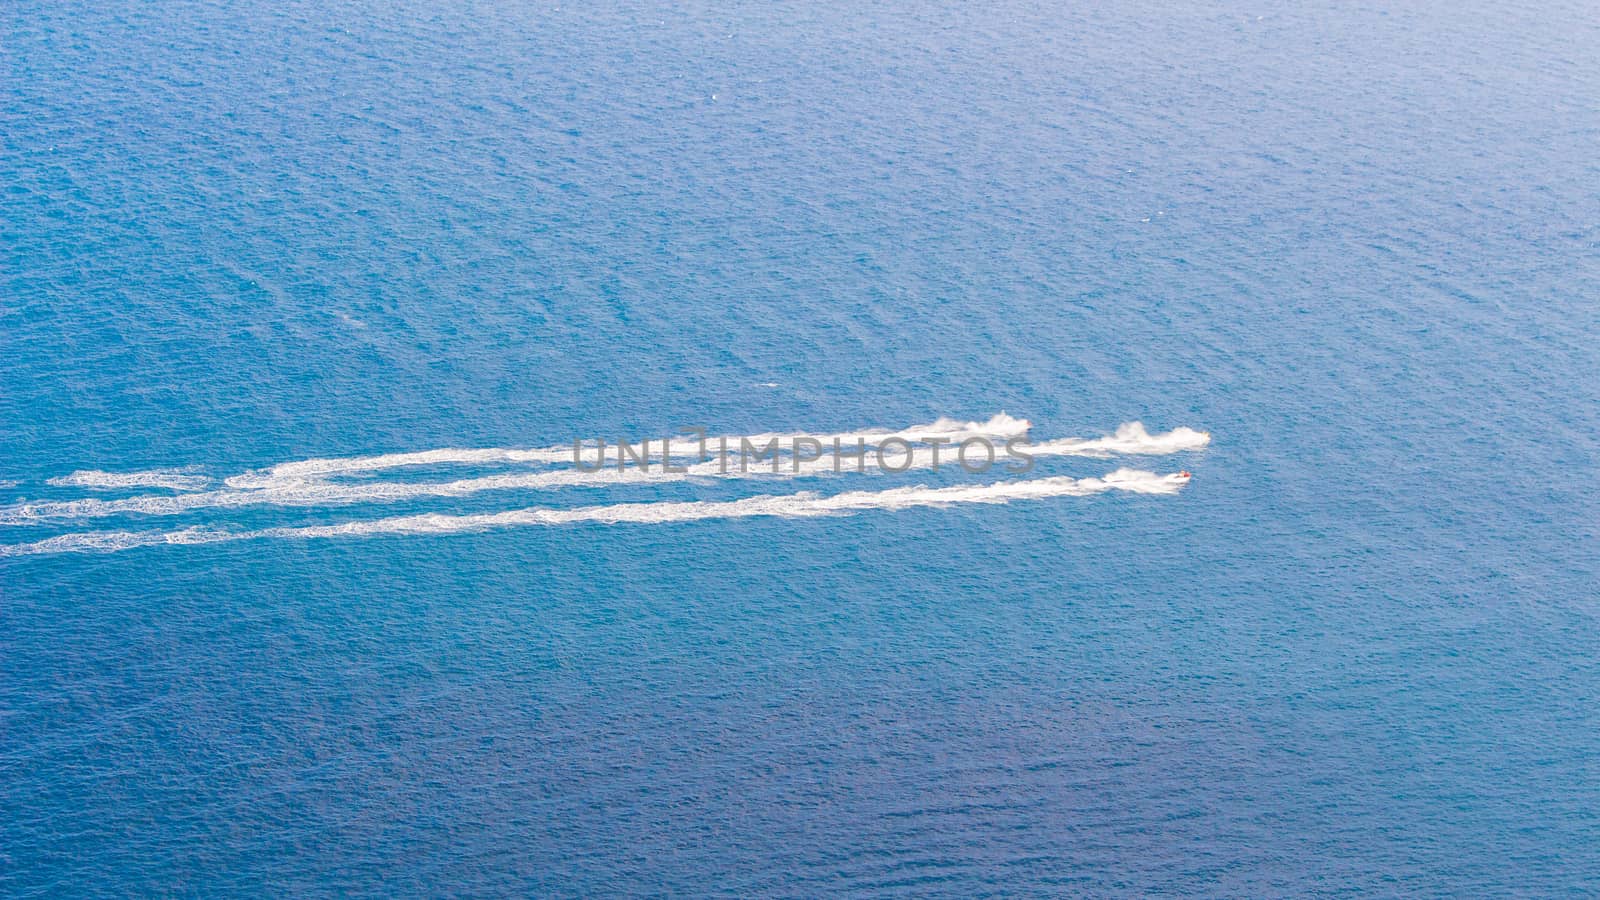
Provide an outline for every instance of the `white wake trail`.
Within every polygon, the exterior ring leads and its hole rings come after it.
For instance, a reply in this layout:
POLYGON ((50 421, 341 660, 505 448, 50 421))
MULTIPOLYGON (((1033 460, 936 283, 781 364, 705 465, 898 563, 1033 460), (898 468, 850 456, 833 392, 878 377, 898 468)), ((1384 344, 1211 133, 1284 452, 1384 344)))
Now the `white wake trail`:
MULTIPOLYGON (((255 489, 285 483, 371 473, 394 468, 448 465, 535 464, 572 463, 575 454, 572 445, 529 449, 494 448, 478 449, 441 449, 357 457, 309 459, 279 464, 260 471, 229 477, 224 483, 230 488, 255 489)), ((858 440, 873 443, 893 438, 915 441, 928 437, 946 437, 957 441, 976 436, 1007 438, 1025 435, 1032 424, 1001 412, 985 422, 963 421, 942 417, 931 423, 895 430, 876 428, 848 432, 816 434, 802 432, 743 435, 708 436, 703 445, 698 437, 678 437, 668 442, 663 438, 648 437, 653 453, 659 453, 665 444, 673 458, 699 455, 703 449, 715 452, 724 440, 735 451, 743 440, 760 447, 773 440, 790 447, 795 439, 810 439, 828 446, 835 440, 852 445, 858 440)), ((584 461, 616 464, 620 450, 610 439, 604 453, 585 452, 584 461)))
MULTIPOLYGON (((665 472, 658 461, 649 469, 608 467, 596 471, 568 468, 540 472, 499 474, 441 482, 342 482, 327 480, 333 468, 318 464, 315 476, 295 477, 279 474, 282 466, 267 470, 256 487, 218 490, 177 495, 39 502, 0 508, 0 526, 59 519, 83 519, 123 514, 174 515, 195 509, 269 505, 296 507, 393 502, 425 498, 460 497, 485 491, 542 490, 680 481, 693 478, 798 478, 866 471, 900 472, 962 465, 958 442, 973 437, 1010 439, 1029 424, 1002 414, 984 423, 958 423, 943 418, 933 425, 895 431, 854 432, 836 435, 797 435, 830 449, 811 459, 785 455, 764 463, 738 455, 684 466, 681 472, 665 472), (924 446, 878 454, 869 449, 867 458, 854 457, 854 443, 870 434, 879 445, 895 437, 905 441, 943 439, 945 446, 924 446), (831 453, 833 440, 840 439, 842 454, 831 453)), ((1203 448, 1210 436, 1186 427, 1152 436, 1137 422, 1122 425, 1113 436, 1093 439, 1068 438, 1016 448, 1035 457, 1071 455, 1101 458, 1115 453, 1159 455, 1203 448)), ((988 461, 1015 473, 1022 460, 1007 455, 1005 447, 990 445, 996 454, 973 453, 968 462, 976 468, 988 461)), ((343 474, 396 457, 368 457, 326 462, 340 462, 343 474)), ((760 435, 744 439, 763 446, 772 436, 760 435)), ((693 453, 699 453, 698 441, 690 443, 693 453)), ((570 462, 571 449, 563 450, 570 462)))
POLYGON ((80 487, 95 490, 111 490, 133 488, 160 488, 178 491, 190 491, 202 489, 210 483, 210 478, 204 475, 186 474, 177 470, 156 470, 126 473, 115 473, 96 470, 80 470, 65 476, 49 479, 47 484, 60 487, 80 487))
MULTIPOLYGON (((659 462, 664 440, 650 443, 650 452, 657 465, 653 472, 615 468, 621 450, 612 442, 603 453, 585 452, 584 462, 603 467, 594 474, 571 468, 548 472, 506 474, 444 482, 339 483, 331 478, 426 465, 572 463, 574 451, 571 446, 536 449, 446 449, 360 457, 299 460, 224 479, 226 488, 177 496, 148 495, 106 500, 93 498, 22 503, 0 508, 0 525, 17 525, 40 521, 104 517, 124 514, 173 515, 196 509, 259 505, 308 506, 397 501, 425 497, 456 497, 488 490, 529 490, 684 478, 661 471, 659 462)), ((858 441, 871 445, 897 438, 909 442, 940 438, 953 443, 975 437, 1005 440, 1026 435, 1031 423, 1002 412, 983 422, 939 418, 935 422, 896 430, 877 428, 827 434, 798 432, 707 437, 704 446, 697 437, 674 441, 669 446, 674 458, 727 449, 733 455, 746 443, 759 448, 775 441, 783 448, 793 447, 796 440, 854 447, 858 441)), ((715 462, 693 470, 696 476, 761 474, 738 471, 723 473, 715 462)))
POLYGON ((1112 436, 1093 439, 1068 438, 1042 442, 1031 449, 1037 455, 1068 455, 1106 457, 1118 454, 1137 455, 1165 455, 1179 452, 1199 450, 1209 445, 1211 438, 1209 433, 1186 427, 1179 427, 1162 434, 1151 435, 1140 421, 1123 423, 1112 436))
POLYGON ((513 527, 585 524, 653 524, 756 517, 800 518, 964 504, 1005 504, 1014 501, 1090 495, 1116 490, 1142 494, 1176 494, 1190 481, 1188 474, 1162 474, 1121 468, 1099 478, 1054 477, 939 488, 916 486, 874 491, 856 491, 824 496, 809 492, 781 495, 762 495, 730 501, 665 501, 591 506, 562 509, 534 507, 487 514, 460 515, 426 514, 354 521, 337 525, 280 527, 236 532, 195 528, 169 532, 93 532, 62 535, 35 542, 0 546, 0 557, 69 552, 106 552, 160 544, 194 544, 272 538, 304 539, 392 535, 439 535, 513 527))

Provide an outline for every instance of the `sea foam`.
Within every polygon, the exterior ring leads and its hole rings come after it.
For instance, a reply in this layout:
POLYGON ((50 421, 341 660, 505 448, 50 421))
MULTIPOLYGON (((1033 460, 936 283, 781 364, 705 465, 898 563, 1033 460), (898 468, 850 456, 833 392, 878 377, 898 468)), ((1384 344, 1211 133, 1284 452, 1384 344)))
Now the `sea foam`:
POLYGON ((155 470, 125 473, 115 473, 96 470, 80 470, 67 475, 50 479, 47 484, 60 487, 79 487, 95 490, 113 490, 133 488, 159 488, 180 491, 190 491, 205 488, 211 480, 205 475, 187 474, 177 470, 155 470))
MULTIPOLYGON (((878 429, 830 434, 775 433, 708 439, 708 446, 714 453, 726 439, 734 455, 681 466, 683 471, 667 471, 661 466, 624 468, 612 463, 595 471, 570 466, 531 472, 510 472, 446 481, 340 481, 335 476, 438 463, 464 464, 513 461, 572 462, 572 448, 452 450, 290 462, 224 481, 228 488, 180 494, 28 502, 0 508, 0 526, 123 515, 175 515, 198 509, 264 505, 304 507, 397 502, 425 498, 461 497, 485 491, 522 491, 611 486, 702 478, 792 478, 826 476, 870 469, 897 472, 960 465, 957 444, 971 437, 1002 441, 1023 437, 1030 427, 1027 421, 1000 414, 983 423, 946 419, 898 430, 878 429), (792 448, 795 440, 808 440, 825 449, 817 456, 783 455, 763 463, 735 453, 743 442, 763 447, 773 439, 792 448), (869 460, 852 455, 858 440, 883 448, 869 460), (945 440, 944 446, 911 446, 932 440, 945 440), (903 449, 884 446, 894 439, 907 442, 903 449), (832 453, 833 442, 839 441, 841 454, 832 453)), ((1125 423, 1111 436, 1090 439, 1070 438, 1019 446, 1018 451, 1037 456, 1161 455, 1204 448, 1210 435, 1186 427, 1152 436, 1141 423, 1125 423)), ((1017 474, 1022 462, 996 446, 994 462, 1017 474)), ((699 440, 672 443, 675 457, 700 453, 699 440)))
POLYGON ((1190 481, 1189 476, 1120 468, 1103 476, 1079 479, 1063 476, 937 488, 922 485, 874 491, 855 491, 825 496, 811 491, 780 495, 760 495, 729 501, 664 501, 557 508, 536 507, 473 515, 423 514, 353 521, 334 525, 280 527, 243 531, 194 528, 172 531, 69 533, 30 543, 0 545, 0 556, 72 552, 110 552, 149 545, 210 543, 258 539, 322 539, 384 535, 440 535, 513 527, 595 524, 656 524, 756 517, 801 518, 851 514, 871 510, 897 510, 965 504, 1006 504, 1014 501, 1090 495, 1116 490, 1142 494, 1176 494, 1190 481))

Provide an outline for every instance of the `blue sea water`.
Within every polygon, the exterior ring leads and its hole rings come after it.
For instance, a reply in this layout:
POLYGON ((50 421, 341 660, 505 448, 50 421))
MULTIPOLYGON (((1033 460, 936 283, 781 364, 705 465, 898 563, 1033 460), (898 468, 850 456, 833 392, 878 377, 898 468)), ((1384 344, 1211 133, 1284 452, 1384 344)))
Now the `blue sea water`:
MULTIPOLYGON (((0 507, 87 495, 49 481, 82 470, 168 470, 215 479, 295 460, 462 447, 545 447, 584 437, 896 427, 1008 411, 1046 437, 1102 435, 1125 421, 1210 431, 1206 450, 1126 464, 1196 475, 1176 496, 1109 494, 806 518, 757 517, 0 555, 0 894, 378 894, 1469 894, 1600 892, 1600 304, 1600 15, 1592 4, 1033 5, 743 5, 44 3, 21 0, 0 14, 0 507)), ((742 481, 479 495, 379 505, 220 509, 0 525, 7 546, 89 531, 325 525, 395 514, 745 497, 742 481)), ((995 479, 947 472, 846 477, 760 488, 833 492, 995 479)), ((1065 458, 1042 474, 1099 475, 1122 462, 1065 458)))

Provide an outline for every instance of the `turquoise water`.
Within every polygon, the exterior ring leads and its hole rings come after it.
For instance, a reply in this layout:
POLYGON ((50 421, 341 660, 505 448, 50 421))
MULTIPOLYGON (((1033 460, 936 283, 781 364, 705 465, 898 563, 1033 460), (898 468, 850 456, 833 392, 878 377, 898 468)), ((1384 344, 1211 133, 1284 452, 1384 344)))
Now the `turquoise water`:
MULTIPOLYGON (((862 8, 437 5, 21 4, 6 7, 0 86, 0 728, 0 893, 25 896, 97 893, 936 894, 1558 893, 1600 891, 1600 641, 1599 443, 1600 19, 1588 5, 1172 10, 1150 3, 1074 12, 1022 4, 862 8), (1182 489, 855 510, 827 517, 733 516, 317 537, 275 531, 409 516, 737 501, 754 496, 976 486, 1020 479, 948 469, 790 479, 687 479, 371 499, 152 507, 280 463, 452 448, 543 448, 583 438, 904 428, 948 416, 982 423, 1000 411, 1029 420, 1036 439, 1103 436, 1125 421, 1210 432, 1204 450, 1045 459, 1027 479, 1193 471, 1182 489), (73 472, 154 473, 163 485, 89 486, 73 472), (266 531, 249 539, 171 545, 164 536, 266 531)), ((341 478, 346 488, 484 477, 538 467, 445 464, 341 478)))

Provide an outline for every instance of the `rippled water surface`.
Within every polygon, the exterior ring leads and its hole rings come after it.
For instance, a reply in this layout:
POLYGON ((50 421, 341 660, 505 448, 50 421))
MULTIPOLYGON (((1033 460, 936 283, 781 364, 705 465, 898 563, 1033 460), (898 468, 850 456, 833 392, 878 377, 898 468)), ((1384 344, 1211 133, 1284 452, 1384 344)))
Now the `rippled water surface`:
POLYGON ((1057 894, 1600 891, 1600 539, 1600 105, 1600 16, 1590 4, 1243 7, 969 5, 593 7, 579 4, 23 3, 0 9, 0 893, 244 894, 1057 894), (500 453, 670 432, 834 434, 932 425, 1090 441, 1139 420, 1114 446, 1065 444, 1028 473, 939 471, 527 481, 569 464, 500 453), (429 451, 401 466, 350 460, 429 451))

